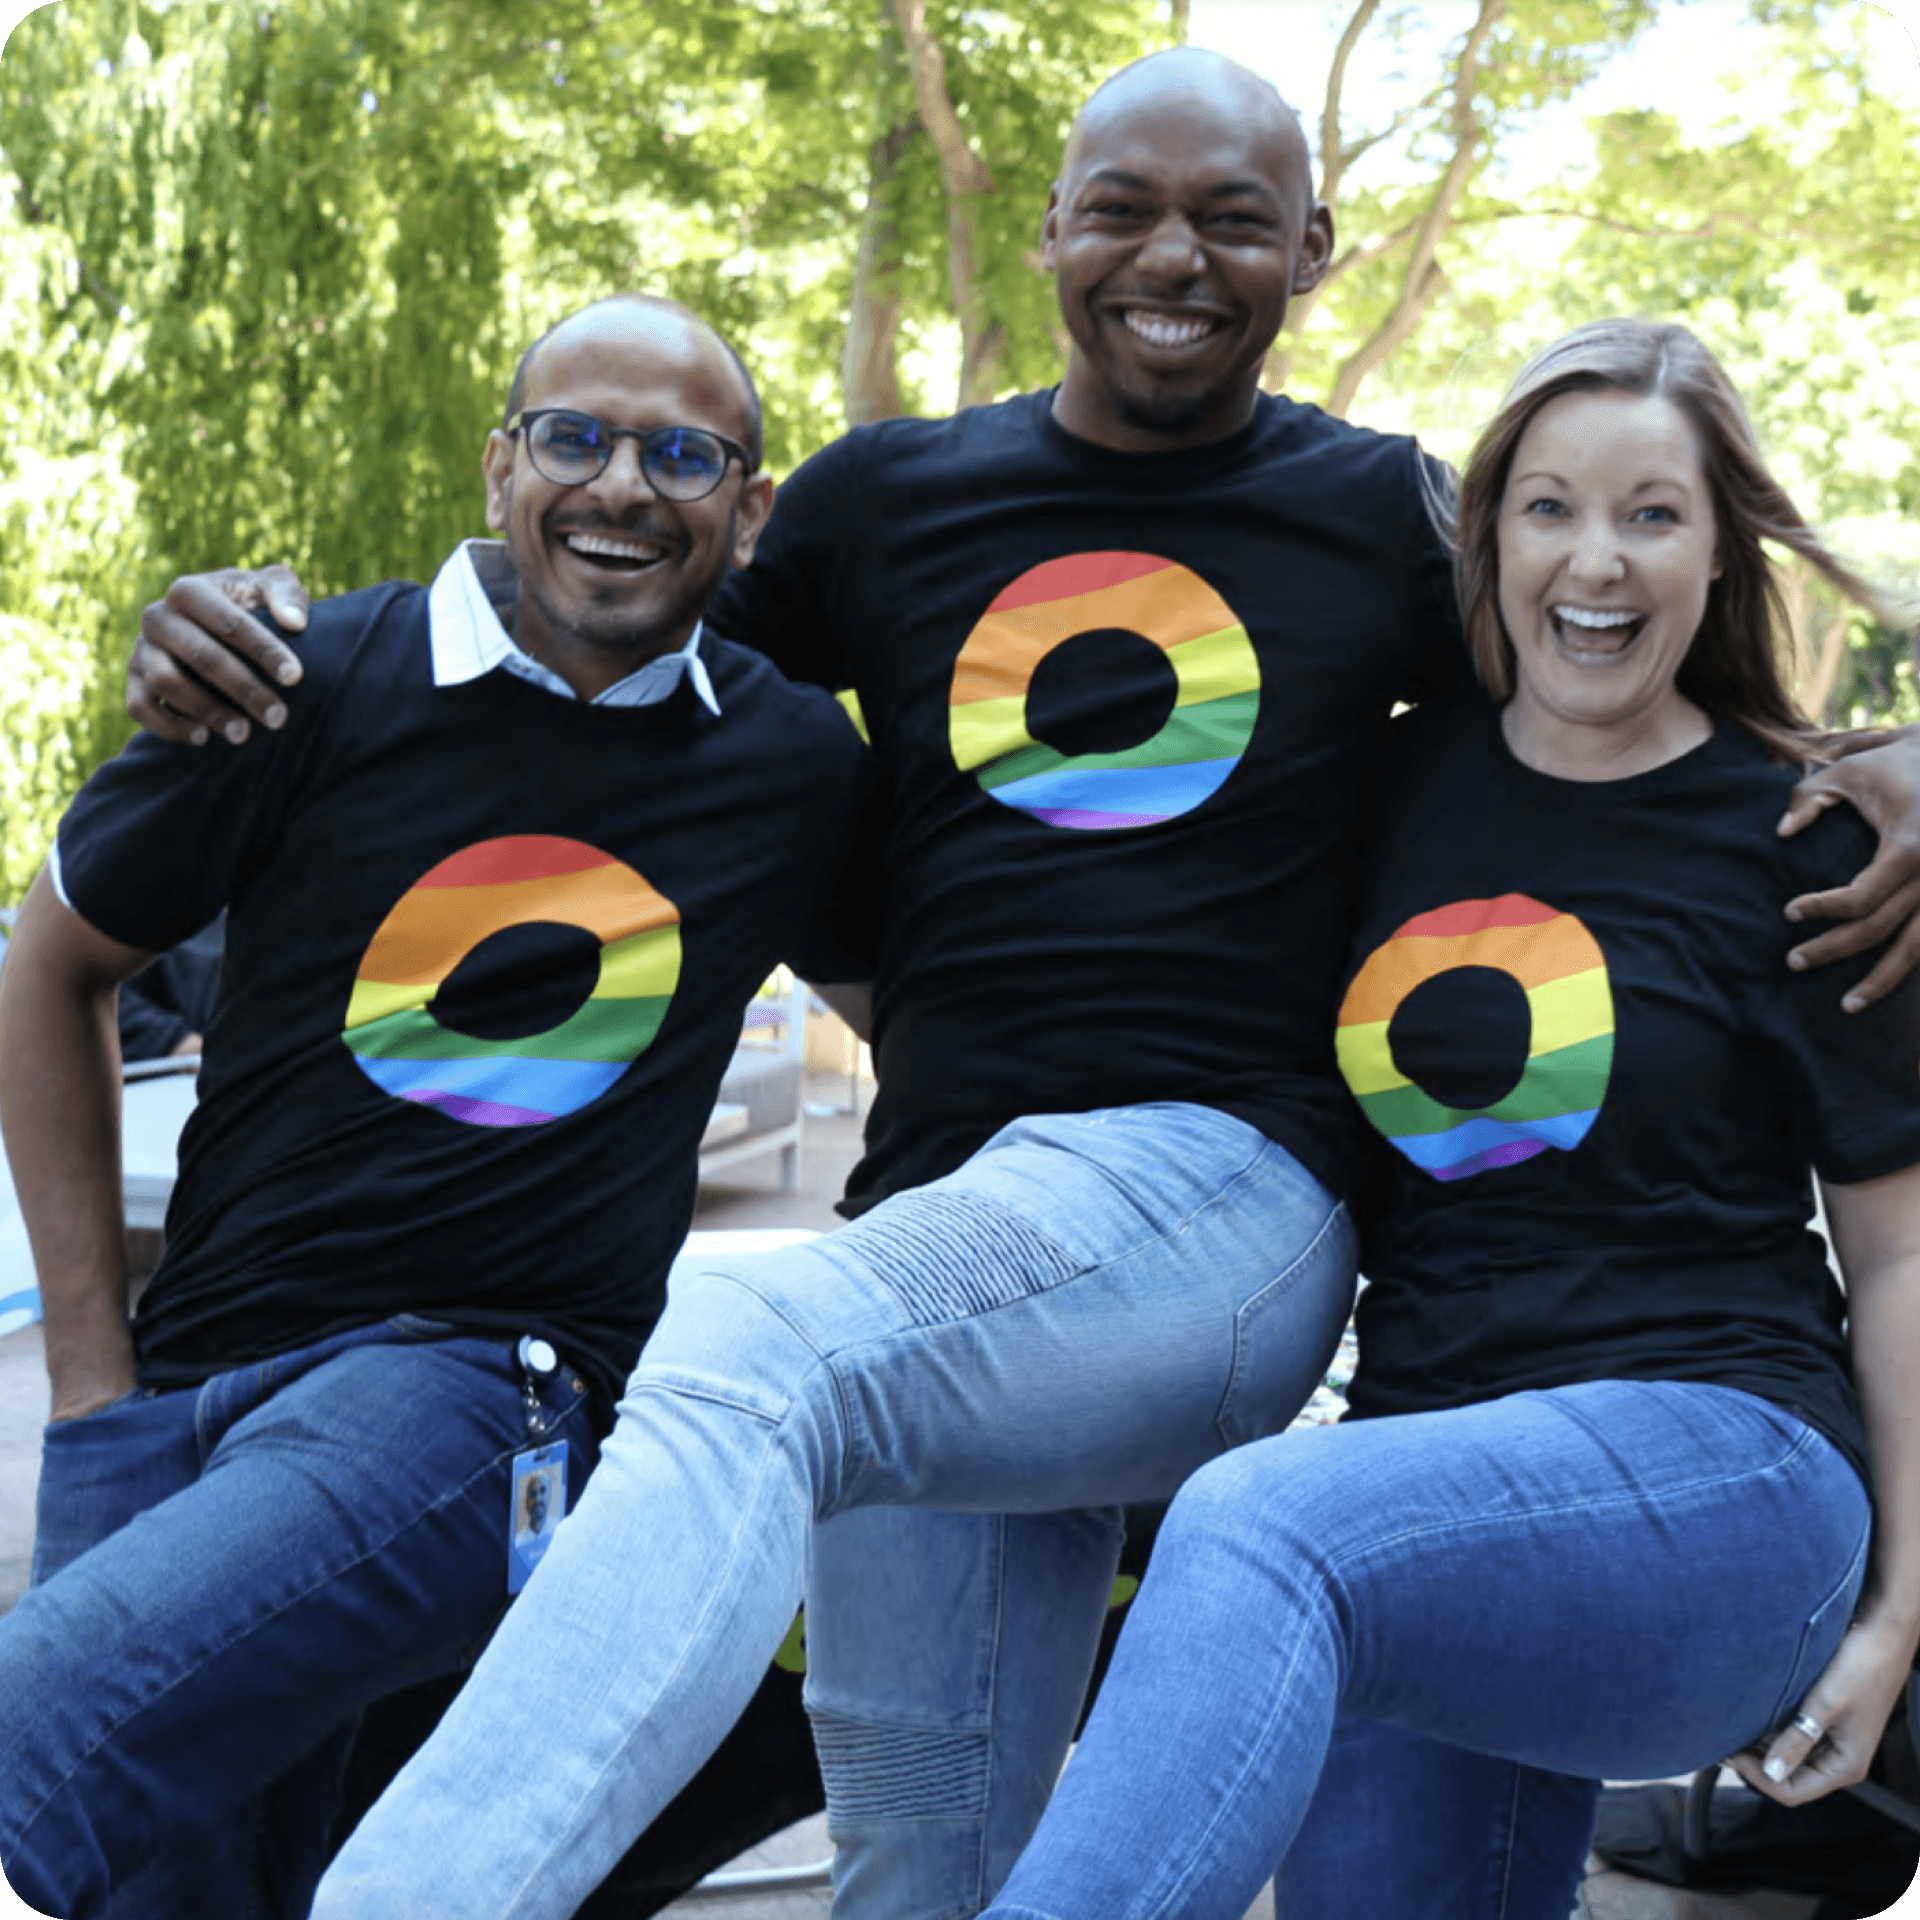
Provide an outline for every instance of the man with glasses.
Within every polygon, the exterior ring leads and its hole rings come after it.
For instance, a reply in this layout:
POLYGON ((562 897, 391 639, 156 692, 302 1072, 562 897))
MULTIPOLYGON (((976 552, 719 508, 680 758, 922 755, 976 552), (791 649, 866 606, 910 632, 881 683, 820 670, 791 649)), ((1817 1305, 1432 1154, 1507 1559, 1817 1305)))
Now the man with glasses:
POLYGON ((141 739, 82 791, 22 912, 0 988, 0 1110, 43 1290, 53 1420, 45 1435, 33 1587, 0 1626, 0 1859, 17 1894, 51 1915, 304 1914, 325 1854, 345 1756, 363 1708, 470 1659, 588 1472, 691 1216, 698 1146, 748 998, 782 958, 821 980, 865 977, 821 923, 866 781, 866 752, 835 703, 702 629, 702 612, 727 570, 748 561, 770 504, 753 385, 704 324, 666 302, 624 298, 574 314, 530 349, 484 457, 488 521, 505 540, 462 546, 429 589, 390 585, 320 603, 299 643, 311 697, 261 751, 213 756, 141 739), (117 981, 227 907, 228 953, 160 1267, 128 1323, 110 1016, 117 981))

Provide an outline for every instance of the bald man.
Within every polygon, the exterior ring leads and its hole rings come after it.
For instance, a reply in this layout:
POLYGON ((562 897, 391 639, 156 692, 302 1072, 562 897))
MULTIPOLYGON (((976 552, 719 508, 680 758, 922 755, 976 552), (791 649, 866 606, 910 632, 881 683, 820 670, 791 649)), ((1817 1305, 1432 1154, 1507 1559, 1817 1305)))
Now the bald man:
POLYGON ((535 344, 484 455, 487 518, 504 542, 463 545, 429 589, 391 585, 321 603, 298 642, 307 697, 261 752, 210 757, 144 738, 87 784, 21 914, 0 990, 0 1111, 41 1280, 54 1420, 45 1433, 33 1586, 0 1628, 0 1859, 17 1894, 47 1915, 234 1920, 305 1913, 328 1845, 344 1759, 362 1709, 395 1689, 466 1664, 588 1473, 691 1217, 699 1144, 749 996, 783 958, 821 979, 856 977, 817 922, 865 780, 866 749, 825 694, 789 685, 762 657, 703 633, 702 612, 726 570, 748 560, 769 506, 752 385, 732 352, 695 318, 661 301, 620 300, 578 313, 535 344), (225 907, 227 954, 160 1266, 129 1325, 117 1159, 114 985, 225 907))
MULTIPOLYGON (((891 421, 847 435, 790 477, 753 563, 716 602, 715 622, 803 679, 856 692, 891 783, 888 914, 872 1004, 880 1088, 847 1203, 856 1223, 813 1247, 688 1274, 633 1378, 602 1471, 445 1725, 344 1852, 315 1905, 319 1916, 563 1916, 725 1731, 777 1645, 808 1577, 809 1695, 837 1847, 835 1913, 853 1920, 954 1920, 988 1904, 1046 1800, 1081 1700, 1116 1559, 1119 1503, 1160 1498, 1214 1451, 1284 1426, 1318 1379, 1352 1297, 1353 1119, 1332 1062, 1333 1013, 1362 817, 1392 705, 1466 684, 1446 556, 1427 521, 1419 450, 1259 392, 1258 374, 1292 297, 1319 283, 1333 242, 1297 122, 1269 85, 1219 56, 1182 50, 1137 63, 1100 89, 1078 119, 1041 233, 1072 347, 1060 387, 937 422, 891 421)), ((188 585, 149 629, 262 714, 299 698, 237 683, 181 607, 221 630, 233 609, 188 585)), ((140 669, 204 733, 243 720, 147 648, 140 669)))

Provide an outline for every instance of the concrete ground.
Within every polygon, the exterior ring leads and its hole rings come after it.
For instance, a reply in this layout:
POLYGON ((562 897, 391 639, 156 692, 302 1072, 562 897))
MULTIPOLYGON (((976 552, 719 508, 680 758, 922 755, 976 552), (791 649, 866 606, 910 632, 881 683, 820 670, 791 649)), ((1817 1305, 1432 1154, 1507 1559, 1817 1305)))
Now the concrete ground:
MULTIPOLYGON (((725 1182, 703 1186, 694 1224, 697 1229, 807 1227, 827 1231, 837 1222, 831 1206, 859 1152, 859 1121, 848 1107, 851 1092, 847 1075, 816 1072, 808 1077, 809 1114, 798 1192, 785 1194, 777 1188, 773 1157, 730 1171, 725 1182)), ((31 1546, 33 1495, 38 1466, 38 1438, 48 1402, 38 1326, 0 1338, 0 1614, 25 1587, 31 1546)), ((1603 1871, 1587 1879, 1576 1920, 1811 1920, 1816 1901, 1762 1892, 1737 1898, 1678 1893, 1603 1871)), ((689 1898, 668 1911, 678 1916, 698 1914, 712 1920, 816 1920, 829 1911, 824 1891, 718 1901, 689 1898)), ((829 1855, 822 1816, 795 1825, 733 1864, 739 1870, 808 1865, 829 1855)), ((1271 1896, 1263 1895, 1246 1920, 1272 1920, 1271 1896)))

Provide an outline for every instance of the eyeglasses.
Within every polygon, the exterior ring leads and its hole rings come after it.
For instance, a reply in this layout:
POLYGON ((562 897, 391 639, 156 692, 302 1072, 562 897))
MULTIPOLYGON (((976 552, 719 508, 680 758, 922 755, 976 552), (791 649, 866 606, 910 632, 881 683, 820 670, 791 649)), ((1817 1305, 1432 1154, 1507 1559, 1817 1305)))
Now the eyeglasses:
POLYGON ((528 453, 538 473, 561 487, 588 484, 606 470, 620 438, 637 440, 640 469, 655 493, 680 503, 706 498, 722 483, 730 461, 737 458, 748 475, 757 465, 745 446, 707 430, 669 425, 647 430, 614 427, 592 415, 568 409, 534 409, 517 414, 505 429, 510 436, 524 432, 528 453))

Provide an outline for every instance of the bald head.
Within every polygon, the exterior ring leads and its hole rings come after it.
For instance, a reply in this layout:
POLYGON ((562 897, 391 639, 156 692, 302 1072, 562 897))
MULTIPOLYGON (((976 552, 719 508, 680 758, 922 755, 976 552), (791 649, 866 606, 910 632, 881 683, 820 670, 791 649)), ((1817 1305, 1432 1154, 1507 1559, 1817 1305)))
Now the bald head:
POLYGON ((762 455, 762 421, 759 399, 752 377, 737 351, 695 312, 663 296, 627 291, 595 301, 562 318, 529 345, 520 358, 507 398, 503 419, 510 422, 528 403, 529 389, 536 384, 537 363, 551 343, 585 333, 603 337, 611 344, 628 339, 637 350, 667 353, 682 359, 715 357, 726 366, 725 379, 737 388, 741 404, 741 440, 749 449, 757 467, 762 455))
POLYGON ((1297 114, 1271 82, 1227 56, 1203 48, 1175 47, 1147 55, 1114 73, 1090 96, 1073 123, 1063 156, 1060 178, 1063 193, 1072 181, 1089 141, 1123 128, 1133 120, 1175 104, 1253 133, 1281 171, 1288 191, 1298 195, 1307 208, 1313 204, 1312 158, 1297 114))

